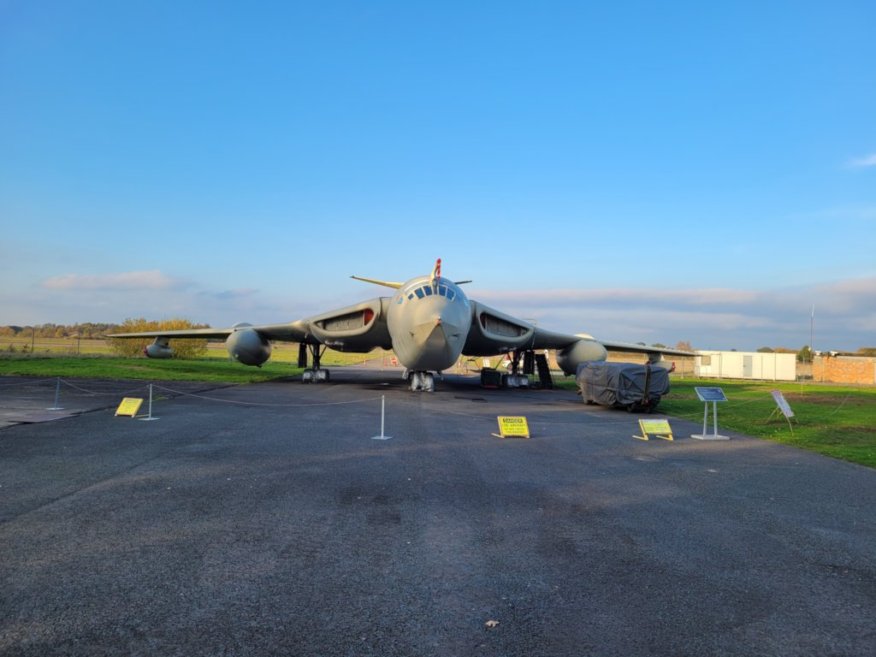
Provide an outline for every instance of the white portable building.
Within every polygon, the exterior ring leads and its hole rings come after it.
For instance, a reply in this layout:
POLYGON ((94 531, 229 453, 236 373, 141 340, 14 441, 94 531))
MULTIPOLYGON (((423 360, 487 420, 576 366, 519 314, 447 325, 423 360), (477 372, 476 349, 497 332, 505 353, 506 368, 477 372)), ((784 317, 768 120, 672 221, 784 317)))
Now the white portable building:
POLYGON ((694 370, 696 376, 704 378, 724 378, 787 381, 796 381, 796 355, 792 353, 773 353, 722 351, 712 351, 698 350, 694 370))

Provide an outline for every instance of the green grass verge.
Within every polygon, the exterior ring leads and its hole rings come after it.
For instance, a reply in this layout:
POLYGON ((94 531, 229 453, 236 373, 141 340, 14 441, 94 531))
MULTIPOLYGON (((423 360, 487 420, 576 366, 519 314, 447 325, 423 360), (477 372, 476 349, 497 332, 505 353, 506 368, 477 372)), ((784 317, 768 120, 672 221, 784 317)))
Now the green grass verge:
MULTIPOLYGON (((661 413, 702 424, 704 403, 699 401, 694 389, 698 386, 721 387, 729 401, 717 403, 719 430, 729 430, 802 448, 871 467, 876 467, 876 388, 850 387, 812 384, 718 380, 672 379, 670 393, 664 397, 657 410, 661 413), (782 414, 773 412, 777 407, 771 395, 771 390, 781 390, 795 415, 790 424, 782 414)), ((572 378, 561 380, 560 386, 567 389, 577 388, 572 378)), ((709 431, 712 431, 710 403, 709 431)))
POLYGON ((300 374, 302 370, 287 363, 270 361, 260 368, 246 366, 231 362, 227 359, 209 358, 192 360, 103 357, 45 357, 34 356, 25 358, 0 358, 0 375, 13 376, 55 377, 187 381, 224 382, 237 384, 261 382, 300 374))
POLYGON ((718 427, 811 450, 819 453, 876 468, 876 388, 830 386, 814 384, 763 382, 673 380, 671 392, 661 402, 660 411, 666 414, 702 422, 704 403, 699 401, 694 390, 695 386, 717 386, 723 389, 729 401, 718 403, 718 427), (770 394, 771 390, 781 390, 795 415, 790 424, 782 414, 772 412, 778 407, 770 394))

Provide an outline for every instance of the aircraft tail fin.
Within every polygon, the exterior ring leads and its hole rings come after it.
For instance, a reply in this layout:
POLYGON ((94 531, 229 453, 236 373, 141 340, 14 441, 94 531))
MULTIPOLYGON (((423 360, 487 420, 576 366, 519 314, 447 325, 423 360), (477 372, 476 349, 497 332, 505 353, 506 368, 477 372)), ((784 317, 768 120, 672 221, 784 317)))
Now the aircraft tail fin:
POLYGON ((436 261, 432 274, 431 280, 433 287, 437 282, 437 281, 441 276, 441 260, 439 257, 436 261))
POLYGON ((375 284, 394 289, 400 288, 404 284, 401 282, 396 282, 386 281, 356 276, 354 275, 350 278, 361 281, 375 284))
MULTIPOLYGON (((394 289, 400 289, 404 284, 404 282, 383 281, 383 280, 369 278, 352 275, 351 278, 357 280, 375 284, 394 289)), ((433 285, 441 276, 441 259, 438 258, 431 274, 431 278, 433 285)), ((456 284, 460 284, 471 283, 471 280, 465 280, 461 281, 455 281, 456 284)))

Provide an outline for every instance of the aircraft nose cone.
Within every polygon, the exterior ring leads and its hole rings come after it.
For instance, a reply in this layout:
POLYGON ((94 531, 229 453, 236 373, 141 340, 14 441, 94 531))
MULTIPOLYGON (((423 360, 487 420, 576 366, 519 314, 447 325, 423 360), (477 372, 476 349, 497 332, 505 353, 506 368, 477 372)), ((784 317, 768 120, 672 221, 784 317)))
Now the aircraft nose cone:
POLYGON ((420 358, 417 367, 426 370, 441 370, 445 369, 454 363, 458 357, 462 347, 461 333, 459 329, 440 318, 423 324, 415 328, 412 336, 420 351, 420 358))
POLYGON ((414 329, 413 333, 415 340, 418 345, 436 347, 447 341, 446 329, 447 327, 439 318, 429 322, 424 323, 414 329))

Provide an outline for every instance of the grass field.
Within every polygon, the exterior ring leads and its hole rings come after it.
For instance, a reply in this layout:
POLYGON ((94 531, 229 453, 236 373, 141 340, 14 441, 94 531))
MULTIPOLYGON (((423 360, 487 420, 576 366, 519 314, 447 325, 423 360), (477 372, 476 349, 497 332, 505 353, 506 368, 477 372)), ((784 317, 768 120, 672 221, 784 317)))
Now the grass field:
POLYGON ((23 332, 16 336, 0 336, 0 354, 5 355, 25 354, 42 355, 96 355, 100 354, 105 355, 111 354, 111 349, 106 340, 100 339, 56 338, 31 337, 23 332))
POLYGON ((717 386, 723 389, 729 401, 717 403, 719 427, 803 448, 876 468, 876 388, 843 387, 811 384, 783 384, 743 381, 672 381, 672 390, 661 403, 660 411, 673 416, 701 422, 703 417, 704 403, 699 401, 694 390, 695 385, 717 386), (777 406, 771 394, 772 390, 781 390, 795 416, 790 422, 780 413, 776 412, 777 406))
MULTIPOLYGON (((659 411, 668 415, 702 423, 704 404, 698 400, 693 387, 700 385, 722 387, 729 401, 718 404, 719 428, 791 445, 876 468, 876 388, 845 387, 811 384, 742 381, 681 379, 672 380, 672 390, 661 402, 659 411), (774 413, 776 405, 770 393, 774 389, 781 390, 796 416, 791 427, 783 415, 774 413)), ((302 370, 290 364, 297 362, 297 345, 283 345, 263 367, 256 368, 230 363, 223 348, 214 350, 215 356, 195 360, 124 358, 97 355, 83 356, 65 356, 37 351, 35 355, 8 354, 0 358, 0 374, 41 377, 74 377, 151 380, 188 380, 236 383, 253 383, 298 375, 302 370)), ((323 360, 325 366, 348 365, 375 358, 389 359, 391 353, 378 351, 367 354, 344 354, 327 350, 323 360)), ((558 387, 574 389, 575 383, 571 376, 557 380, 558 387)))
MULTIPOLYGON (((850 387, 804 383, 789 383, 719 380, 713 379, 701 380, 689 379, 672 379, 670 393, 663 398, 657 410, 660 413, 702 424, 705 403, 699 401, 694 388, 698 386, 721 387, 729 401, 718 403, 718 426, 721 431, 729 430, 802 448, 876 468, 876 388, 850 387), (781 391, 795 415, 790 424, 782 414, 776 412, 777 406, 771 394, 772 389, 781 391)), ((567 379, 559 384, 565 388, 575 388, 573 379, 567 379)), ((712 431, 711 403, 709 409, 709 432, 712 431)))
POLYGON ((0 358, 0 375, 74 378, 127 379, 165 381, 198 381, 240 383, 255 383, 299 374, 301 369, 293 367, 287 362, 270 361, 260 368, 249 367, 229 362, 227 358, 206 358, 198 360, 129 358, 90 356, 72 357, 54 356, 35 356, 24 358, 0 358))

